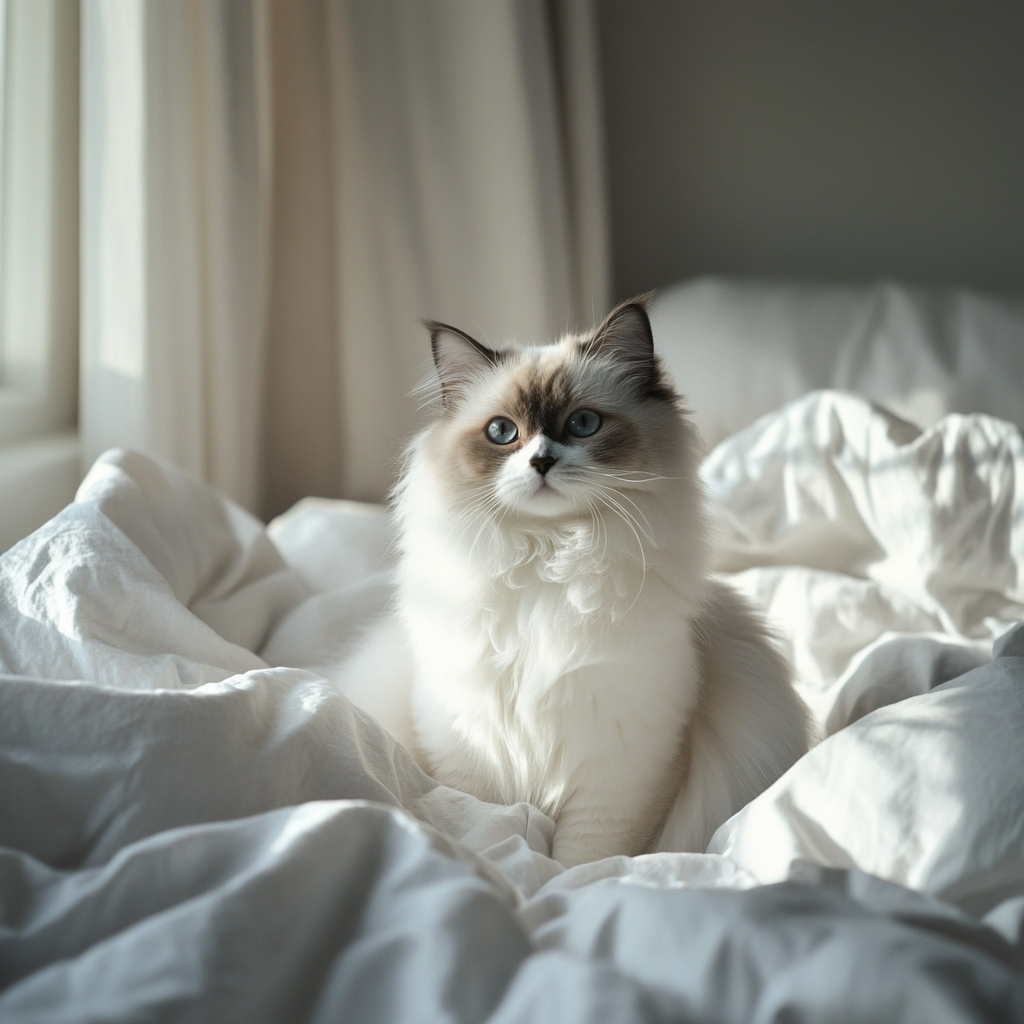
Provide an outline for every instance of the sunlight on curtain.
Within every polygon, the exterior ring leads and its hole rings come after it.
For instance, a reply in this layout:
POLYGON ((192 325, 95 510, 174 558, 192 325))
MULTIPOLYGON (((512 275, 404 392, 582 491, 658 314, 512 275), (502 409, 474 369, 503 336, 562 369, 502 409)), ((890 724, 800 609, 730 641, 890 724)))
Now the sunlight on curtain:
POLYGON ((87 156, 102 163, 89 163, 99 182, 94 198, 98 208, 89 211, 85 244, 88 252, 96 251, 98 259, 86 261, 86 296, 96 295, 96 303, 88 305, 88 336, 96 340, 98 366, 133 380, 142 380, 144 370, 145 290, 144 286, 145 196, 144 110, 146 98, 146 85, 143 70, 143 5, 141 0, 95 0, 95 17, 88 20, 87 51, 96 57, 87 70, 93 78, 87 99, 96 120, 87 156), (106 152, 98 153, 97 141, 102 142, 106 152))
POLYGON ((394 0, 191 0, 158 4, 135 0, 85 0, 83 32, 83 357, 81 427, 87 462, 111 445, 131 445, 163 456, 220 487, 250 508, 273 515, 309 492, 380 500, 394 479, 399 451, 422 417, 410 393, 431 364, 421 317, 451 321, 486 340, 543 340, 600 318, 608 304, 608 249, 596 44, 589 0, 438 0, 428 4, 394 0))
POLYGON ((264 4, 247 0, 197 0, 157 5, 139 0, 87 0, 84 5, 83 204, 83 352, 81 428, 87 462, 111 445, 130 445, 161 455, 220 487, 249 508, 258 507, 270 181, 269 123, 264 4))

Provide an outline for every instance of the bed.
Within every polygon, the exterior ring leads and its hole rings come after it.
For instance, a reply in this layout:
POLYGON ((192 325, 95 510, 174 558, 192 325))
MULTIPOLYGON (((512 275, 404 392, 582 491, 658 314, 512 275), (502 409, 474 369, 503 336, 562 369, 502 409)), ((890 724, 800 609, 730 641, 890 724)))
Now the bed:
POLYGON ((349 642, 389 601, 389 524, 381 507, 309 498, 266 527, 206 485, 144 454, 112 450, 95 463, 71 506, 0 558, 0 1017, 5 1023, 95 1021, 1004 1021, 1024 1018, 1024 518, 1024 308, 967 293, 923 294, 892 285, 834 290, 707 279, 664 292, 652 311, 656 342, 691 400, 710 449, 703 470, 718 523, 716 570, 765 608, 786 646, 823 741, 716 833, 707 851, 614 858, 565 870, 549 857, 553 823, 530 805, 492 806, 432 782, 388 734, 307 667, 349 642))

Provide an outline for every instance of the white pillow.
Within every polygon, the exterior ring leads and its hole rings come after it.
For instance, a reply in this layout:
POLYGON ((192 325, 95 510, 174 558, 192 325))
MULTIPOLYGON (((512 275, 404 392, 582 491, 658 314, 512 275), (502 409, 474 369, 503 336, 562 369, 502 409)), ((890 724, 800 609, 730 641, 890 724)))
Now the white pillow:
POLYGON ((853 390, 887 406, 921 426, 929 426, 948 412, 985 412, 1024 426, 1024 300, 1002 300, 960 291, 921 291, 884 283, 868 287, 790 285, 703 278, 666 288, 653 300, 651 316, 656 346, 688 400, 709 449, 737 430, 810 390, 829 388, 853 390))

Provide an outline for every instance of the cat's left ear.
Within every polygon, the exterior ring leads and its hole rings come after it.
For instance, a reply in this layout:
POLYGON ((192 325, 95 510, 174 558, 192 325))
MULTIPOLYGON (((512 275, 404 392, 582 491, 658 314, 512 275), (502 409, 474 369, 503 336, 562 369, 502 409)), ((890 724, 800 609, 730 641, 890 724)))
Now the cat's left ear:
POLYGON ((625 301, 616 306, 597 329, 591 339, 583 344, 584 350, 589 354, 607 355, 626 364, 631 376, 646 390, 656 387, 659 380, 659 373, 654 354, 653 335, 646 308, 654 293, 650 292, 625 301))
POLYGON ((443 404, 448 408, 457 401, 468 384, 483 371, 498 364, 501 358, 500 354, 481 344, 464 332, 449 325, 433 321, 422 321, 430 333, 433 357, 441 388, 443 404))

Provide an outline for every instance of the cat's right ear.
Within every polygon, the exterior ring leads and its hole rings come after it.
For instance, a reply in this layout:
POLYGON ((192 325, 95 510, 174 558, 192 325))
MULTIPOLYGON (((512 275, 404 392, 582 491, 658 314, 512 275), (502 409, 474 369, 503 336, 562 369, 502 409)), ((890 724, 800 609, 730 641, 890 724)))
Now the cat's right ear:
POLYGON ((498 364, 501 359, 500 354, 484 346, 462 331, 449 325, 433 321, 423 321, 424 325, 429 331, 434 362, 440 383, 443 405, 450 407, 458 401, 467 385, 483 371, 498 364))
POLYGON ((586 352, 605 353, 628 365, 638 380, 652 386, 657 379, 652 330, 646 307, 653 295, 653 291, 618 304, 608 315, 585 346, 586 352))

